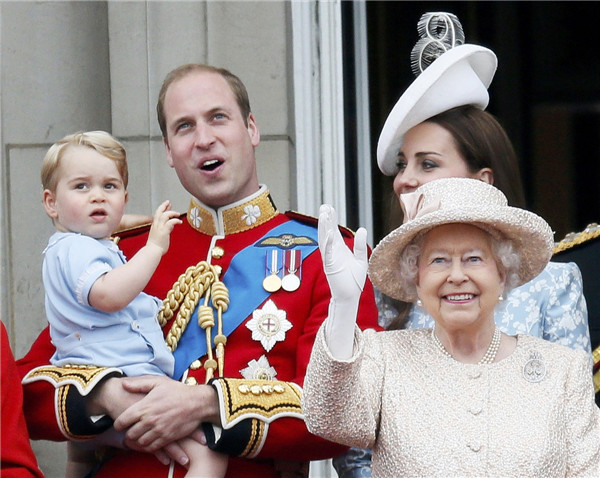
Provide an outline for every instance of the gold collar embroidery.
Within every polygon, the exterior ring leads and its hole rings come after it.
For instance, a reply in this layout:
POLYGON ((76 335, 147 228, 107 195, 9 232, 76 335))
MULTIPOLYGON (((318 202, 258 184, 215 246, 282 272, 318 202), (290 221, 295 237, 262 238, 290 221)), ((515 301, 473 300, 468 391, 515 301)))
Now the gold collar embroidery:
POLYGON ((227 235, 252 229, 268 221, 279 214, 271 198, 268 190, 264 185, 256 194, 235 203, 214 210, 204 205, 192 197, 187 214, 187 220, 194 229, 209 235, 227 235))

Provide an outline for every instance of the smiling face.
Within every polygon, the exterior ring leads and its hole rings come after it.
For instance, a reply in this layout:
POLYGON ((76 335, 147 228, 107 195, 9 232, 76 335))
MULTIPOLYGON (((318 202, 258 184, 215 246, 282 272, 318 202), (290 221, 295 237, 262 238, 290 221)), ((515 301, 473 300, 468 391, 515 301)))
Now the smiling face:
POLYGON ((124 212, 128 197, 123 181, 115 162, 89 147, 71 145, 66 148, 56 171, 57 180, 55 191, 47 189, 43 191, 43 204, 48 215, 53 219, 55 226, 59 231, 80 233, 98 239, 109 238, 119 224, 124 212))
POLYGON ((174 168, 184 188, 203 203, 212 207, 220 207, 242 199, 259 190, 254 150, 260 141, 260 134, 252 114, 247 118, 243 118, 235 97, 227 81, 219 73, 200 71, 194 71, 175 81, 169 87, 164 98, 164 112, 167 136, 164 140, 169 165, 174 168))
POLYGON ((419 186, 435 179, 453 177, 463 177, 480 179, 488 183, 492 182, 491 170, 487 168, 474 172, 470 171, 466 162, 457 149, 456 144, 450 132, 438 124, 431 122, 423 122, 412 128, 405 134, 403 143, 398 155, 397 161, 398 171, 393 183, 394 192, 398 195, 414 191, 419 186))
POLYGON ((417 293, 427 311, 434 319, 437 324, 448 330, 465 329, 483 327, 487 321, 493 321, 494 312, 499 296, 503 293, 505 280, 499 271, 493 251, 492 239, 485 231, 468 224, 449 224, 436 227, 426 234, 418 264, 417 293))

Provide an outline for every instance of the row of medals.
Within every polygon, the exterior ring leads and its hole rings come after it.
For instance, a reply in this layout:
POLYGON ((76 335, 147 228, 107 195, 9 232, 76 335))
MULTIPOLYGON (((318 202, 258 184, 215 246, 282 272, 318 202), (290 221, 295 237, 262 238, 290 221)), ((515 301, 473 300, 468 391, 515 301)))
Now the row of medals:
POLYGON ((299 270, 300 256, 301 258, 300 250, 292 250, 284 251, 285 257, 283 269, 287 273, 281 278, 279 274, 282 268, 278 266, 279 255, 282 251, 274 249, 266 252, 266 275, 263 281, 263 288, 268 292, 272 293, 277 291, 282 288, 286 291, 292 292, 298 289, 300 285, 299 270))

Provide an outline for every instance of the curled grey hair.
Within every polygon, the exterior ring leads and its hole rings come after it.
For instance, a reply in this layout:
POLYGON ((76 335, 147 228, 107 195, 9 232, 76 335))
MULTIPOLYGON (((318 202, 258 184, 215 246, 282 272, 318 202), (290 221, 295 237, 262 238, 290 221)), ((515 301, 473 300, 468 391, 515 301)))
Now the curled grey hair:
MULTIPOLYGON (((481 228, 489 232, 492 242, 492 250, 500 273, 505 275, 505 280, 504 295, 506 295, 515 287, 519 284, 519 270, 521 262, 521 255, 519 251, 515 249, 513 241, 502 237, 499 237, 487 228, 481 228)), ((423 231, 415 237, 411 243, 405 248, 400 257, 399 261, 398 282, 399 287, 416 299, 417 298, 416 285, 418 270, 418 263, 422 248, 425 236, 428 231, 423 231)))

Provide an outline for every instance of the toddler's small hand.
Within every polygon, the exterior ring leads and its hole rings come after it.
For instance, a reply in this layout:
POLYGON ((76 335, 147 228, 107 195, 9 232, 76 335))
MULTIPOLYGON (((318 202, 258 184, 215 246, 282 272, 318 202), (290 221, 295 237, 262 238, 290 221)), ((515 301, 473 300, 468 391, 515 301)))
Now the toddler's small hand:
POLYGON ((170 242, 170 234, 176 225, 182 223, 181 219, 179 219, 180 213, 171 210, 171 204, 169 200, 166 200, 156 209, 149 235, 148 244, 153 244, 157 246, 161 249, 163 255, 168 250, 170 242))

